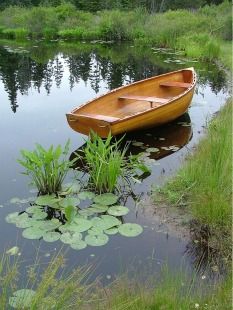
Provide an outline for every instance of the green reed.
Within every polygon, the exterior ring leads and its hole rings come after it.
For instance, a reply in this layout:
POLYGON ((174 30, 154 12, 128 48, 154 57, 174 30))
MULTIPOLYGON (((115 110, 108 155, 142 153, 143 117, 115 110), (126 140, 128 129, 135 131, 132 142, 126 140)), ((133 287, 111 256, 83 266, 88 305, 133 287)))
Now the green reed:
POLYGON ((52 146, 47 150, 43 148, 40 144, 36 144, 36 149, 33 151, 21 150, 22 159, 18 159, 18 162, 26 169, 22 174, 28 175, 31 179, 33 184, 37 187, 39 194, 48 194, 55 193, 61 190, 62 183, 68 172, 68 171, 72 164, 66 157, 68 155, 70 142, 69 139, 65 145, 64 149, 59 145, 55 148, 52 146))
MULTIPOLYGON (((225 250, 230 250, 229 244, 230 238, 231 226, 232 172, 232 154, 231 150, 232 144, 232 109, 231 100, 229 100, 225 107, 221 110, 219 116, 212 121, 209 126, 207 135, 200 143, 195 153, 191 155, 179 172, 177 176, 170 180, 161 191, 172 203, 178 206, 186 206, 193 216, 198 221, 200 225, 207 225, 209 231, 212 237, 212 241, 218 248, 221 247, 225 250), (221 234, 221 243, 219 243, 219 237, 221 234)), ((155 200, 157 195, 155 193, 155 200)))
POLYGON ((86 142, 88 143, 84 149, 84 157, 87 167, 88 172, 90 176, 90 182, 98 192, 113 192, 116 187, 118 182, 120 178, 124 177, 125 173, 125 159, 126 147, 122 150, 119 149, 120 141, 113 142, 112 135, 111 137, 110 133, 106 140, 102 140, 96 133, 92 132, 89 139, 86 142))

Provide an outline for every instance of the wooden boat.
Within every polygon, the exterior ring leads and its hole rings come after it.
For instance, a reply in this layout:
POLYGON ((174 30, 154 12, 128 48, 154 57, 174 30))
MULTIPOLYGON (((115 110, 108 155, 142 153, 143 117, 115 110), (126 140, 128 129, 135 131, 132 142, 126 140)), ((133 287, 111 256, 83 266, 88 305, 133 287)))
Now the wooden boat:
POLYGON ((95 131, 98 135, 104 138, 108 136, 110 131, 112 135, 116 135, 130 131, 156 126, 172 121, 185 113, 192 99, 196 82, 196 74, 193 68, 188 68, 153 77, 124 86, 111 91, 72 110, 71 113, 66 114, 68 123, 73 130, 88 135, 91 130, 95 131))

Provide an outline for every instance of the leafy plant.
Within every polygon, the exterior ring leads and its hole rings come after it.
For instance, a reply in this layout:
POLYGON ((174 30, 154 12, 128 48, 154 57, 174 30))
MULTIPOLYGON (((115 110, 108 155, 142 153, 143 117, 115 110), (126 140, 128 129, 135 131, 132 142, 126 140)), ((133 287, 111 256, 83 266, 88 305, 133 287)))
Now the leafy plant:
POLYGON ((62 183, 70 168, 73 162, 66 159, 66 157, 69 151, 69 145, 70 141, 68 140, 63 150, 61 146, 59 145, 55 148, 52 146, 47 150, 43 148, 40 144, 36 144, 36 149, 32 152, 25 150, 21 150, 22 159, 17 160, 25 169, 24 174, 29 176, 41 195, 48 194, 56 193, 61 190, 62 183))
MULTIPOLYGON (((140 156, 131 156, 126 157, 126 153, 128 146, 127 144, 122 148, 119 147, 123 139, 113 142, 113 138, 110 133, 106 140, 102 140, 96 133, 92 132, 89 139, 86 142, 86 146, 83 151, 83 155, 86 168, 90 176, 89 180, 95 189, 97 191, 101 193, 106 192, 110 193, 114 191, 118 186, 120 180, 127 180, 131 179, 136 172, 136 170, 140 170, 144 172, 149 170, 143 163, 140 159, 140 156)), ((98 203, 100 202, 94 201, 98 203)))

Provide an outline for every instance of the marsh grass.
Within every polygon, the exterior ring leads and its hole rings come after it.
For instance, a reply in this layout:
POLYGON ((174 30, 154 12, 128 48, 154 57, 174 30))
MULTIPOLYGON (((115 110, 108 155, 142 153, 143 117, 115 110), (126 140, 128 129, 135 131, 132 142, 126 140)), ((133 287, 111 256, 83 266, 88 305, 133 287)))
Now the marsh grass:
POLYGON ((206 137, 200 142, 195 153, 191 155, 186 163, 175 178, 169 181, 161 191, 164 196, 173 204, 188 208, 194 218, 202 225, 207 225, 210 235, 216 239, 215 246, 226 244, 229 253, 230 248, 229 244, 231 227, 231 205, 232 183, 231 177, 232 175, 232 155, 231 151, 232 141, 232 105, 230 99, 227 104, 223 107, 218 116, 210 123, 206 137), (221 235, 221 244, 218 243, 219 235, 221 235))
POLYGON ((115 190, 119 180, 119 178, 123 178, 125 174, 125 159, 126 147, 121 151, 119 147, 120 141, 113 142, 113 139, 110 133, 106 140, 102 140, 96 133, 92 132, 83 151, 84 153, 84 159, 86 163, 88 172, 90 176, 90 182, 93 186, 98 192, 112 192, 115 190))
POLYGON ((7 257, 5 254, 0 257, 0 306, 2 310, 9 309, 9 298, 12 297, 14 292, 20 289, 32 289, 35 293, 29 305, 23 309, 41 310, 58 309, 102 310, 106 309, 113 310, 144 310, 155 309, 174 310, 178 309, 182 310, 193 309, 221 309, 226 310, 231 309, 231 288, 232 282, 230 276, 223 283, 213 284, 207 288, 205 283, 194 284, 197 275, 188 275, 185 271, 172 274, 167 268, 163 268, 160 277, 155 277, 146 283, 142 283, 136 276, 130 281, 126 274, 116 278, 110 285, 103 287, 98 280, 94 281, 90 281, 89 277, 94 267, 87 266, 71 269, 68 265, 60 250, 45 266, 38 258, 30 267, 25 278, 20 278, 20 271, 22 268, 22 262, 17 258, 7 257))
POLYGON ((67 175, 68 171, 72 164, 66 157, 68 155, 70 142, 69 139, 64 147, 64 149, 59 145, 55 148, 52 146, 47 150, 37 143, 35 151, 21 150, 22 159, 17 160, 25 169, 23 173, 31 178, 33 184, 37 187, 39 194, 43 195, 48 194, 56 193, 61 190, 62 183, 67 175))

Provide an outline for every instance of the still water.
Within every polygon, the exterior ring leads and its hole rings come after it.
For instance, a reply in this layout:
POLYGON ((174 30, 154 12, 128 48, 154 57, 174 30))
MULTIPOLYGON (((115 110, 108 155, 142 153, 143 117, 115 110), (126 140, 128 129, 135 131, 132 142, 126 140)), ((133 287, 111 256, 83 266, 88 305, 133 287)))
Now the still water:
MULTIPOLYGON (((160 128, 153 128, 144 132, 135 132, 126 136, 125 140, 141 142, 147 147, 160 148, 160 152, 150 156, 158 161, 152 166, 152 173, 143 177, 141 184, 136 184, 132 189, 132 195, 125 198, 124 202, 130 209, 130 213, 124 217, 126 221, 138 223, 144 227, 143 233, 134 239, 113 235, 107 245, 100 247, 91 247, 78 251, 68 249, 67 258, 70 265, 81 266, 87 263, 94 263, 93 277, 101 276, 105 284, 119 274, 126 271, 132 274, 137 270, 145 273, 158 272, 165 264, 172 270, 184 268, 190 271, 194 269, 199 257, 190 250, 190 240, 169 230, 165 223, 146 210, 146 200, 153 186, 161 185, 178 170, 187 154, 191 152, 204 133, 206 125, 211 117, 217 112, 224 103, 227 95, 224 73, 213 66, 187 59, 168 50, 147 49, 128 45, 80 44, 70 44, 63 42, 45 43, 41 41, 21 44, 4 41, 0 43, 0 118, 1 146, 0 165, 1 169, 0 180, 0 252, 17 245, 20 249, 24 266, 30 265, 37 255, 46 261, 62 247, 61 242, 48 243, 39 240, 33 241, 22 238, 22 230, 5 222, 5 216, 11 212, 23 210, 28 206, 11 204, 10 200, 14 197, 23 198, 33 196, 28 185, 29 179, 21 174, 22 169, 17 162, 21 149, 32 150, 37 142, 46 147, 59 144, 64 145, 67 139, 71 140, 70 154, 85 144, 85 137, 71 130, 66 121, 65 113, 86 101, 117 87, 155 75, 186 67, 194 66, 198 76, 198 83, 192 103, 187 114, 174 122, 160 128), (167 149, 174 145, 178 146, 176 151, 167 149)), ((135 154, 142 151, 140 147, 132 145, 130 151, 135 154)))

